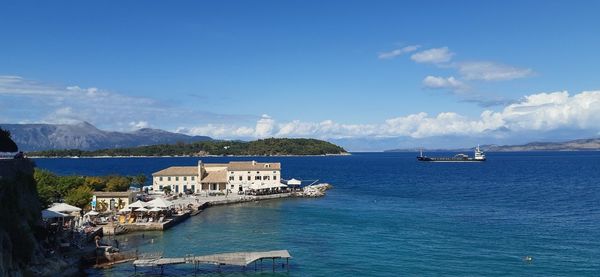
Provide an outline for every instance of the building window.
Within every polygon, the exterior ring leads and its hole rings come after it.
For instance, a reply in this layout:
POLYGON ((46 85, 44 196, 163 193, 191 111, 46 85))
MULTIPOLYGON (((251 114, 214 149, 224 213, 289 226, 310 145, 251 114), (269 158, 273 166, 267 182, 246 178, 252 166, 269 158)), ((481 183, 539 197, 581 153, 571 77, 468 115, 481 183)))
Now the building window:
POLYGON ((246 173, 250 174, 252 172, 249 171, 246 173))
POLYGON ((230 174, 234 174, 233 170, 232 172, 231 170, 230 174))
POLYGON ((255 180, 261 180, 261 176, 255 176, 255 180))
POLYGON ((195 185, 191 185, 191 188, 192 192, 196 193, 195 192, 195 185))
POLYGON ((241 176, 239 176, 239 181, 242 181, 243 179, 243 177, 241 176))
POLYGON ((171 177, 169 177, 171 176, 167 177, 167 181, 171 181, 171 177))
POLYGON ((231 189, 235 188, 234 187, 234 185, 231 185, 231 189))
POLYGON ((195 176, 192 176, 191 179, 193 182, 195 180, 195 176))
POLYGON ((161 177, 163 176, 159 177, 159 181, 163 181, 163 177, 161 177))
POLYGON ((260 172, 258 171, 255 173, 260 174, 260 172))
POLYGON ((185 175, 183 178, 183 181, 187 181, 187 177, 185 175))
POLYGON ((184 185, 183 188, 183 192, 186 192, 187 190, 187 185, 184 185))
POLYGON ((234 180, 234 176, 229 176, 229 181, 233 181, 234 180))
POLYGON ((273 176, 273 180, 277 180, 277 176, 273 176))
POLYGON ((270 164, 265 164, 265 167, 268 168, 270 167, 270 164))
POLYGON ((163 185, 159 185, 159 190, 162 191, 163 187, 163 185))
POLYGON ((265 176, 264 175, 263 180, 268 180, 271 178, 269 176, 265 176))
POLYGON ((175 192, 178 193, 179 191, 179 186, 175 186, 175 192))
POLYGON ((179 177, 177 177, 179 176, 175 177, 175 181, 179 181, 179 177))
POLYGON ((274 174, 276 174, 276 171, 273 171, 274 174))
POLYGON ((250 181, 251 180, 251 176, 247 176, 247 180, 250 181))

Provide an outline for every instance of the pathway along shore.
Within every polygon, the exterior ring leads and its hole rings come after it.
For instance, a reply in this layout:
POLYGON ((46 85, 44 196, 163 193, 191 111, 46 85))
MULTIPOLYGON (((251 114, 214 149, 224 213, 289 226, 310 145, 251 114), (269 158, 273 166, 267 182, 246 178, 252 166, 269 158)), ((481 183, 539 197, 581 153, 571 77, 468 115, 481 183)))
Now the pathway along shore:
POLYGON ((332 188, 330 184, 323 183, 304 187, 302 190, 292 192, 264 195, 241 195, 233 194, 217 196, 187 195, 170 200, 176 208, 187 211, 175 216, 171 219, 164 222, 121 224, 108 224, 103 226, 104 235, 118 235, 142 231, 164 231, 186 220, 190 217, 198 214, 208 207, 222 205, 227 205, 241 203, 276 199, 296 197, 321 197, 325 195, 325 191, 332 188))

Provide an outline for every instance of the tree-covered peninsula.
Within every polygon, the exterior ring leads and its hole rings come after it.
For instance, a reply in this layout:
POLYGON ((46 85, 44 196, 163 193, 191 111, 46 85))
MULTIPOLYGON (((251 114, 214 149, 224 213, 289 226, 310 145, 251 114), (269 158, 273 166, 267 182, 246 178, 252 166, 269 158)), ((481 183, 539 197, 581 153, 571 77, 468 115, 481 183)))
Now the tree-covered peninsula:
POLYGON ((241 141, 201 141, 190 143, 163 144, 128 148, 120 148, 86 151, 74 149, 68 150, 52 150, 32 152, 27 153, 30 156, 47 157, 86 157, 109 156, 204 156, 209 155, 226 156, 230 155, 249 156, 310 155, 324 155, 347 154, 347 151, 343 148, 334 144, 325 141, 314 139, 269 138, 249 142, 241 141))

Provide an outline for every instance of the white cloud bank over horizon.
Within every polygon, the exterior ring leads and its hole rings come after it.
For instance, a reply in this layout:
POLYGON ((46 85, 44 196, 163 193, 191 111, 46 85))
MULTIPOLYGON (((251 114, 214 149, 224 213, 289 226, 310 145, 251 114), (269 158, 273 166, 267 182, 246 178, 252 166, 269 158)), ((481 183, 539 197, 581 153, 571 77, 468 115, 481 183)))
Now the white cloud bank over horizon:
POLYGON ((600 91, 585 91, 578 94, 572 95, 565 91, 556 92, 532 94, 515 103, 507 105, 500 111, 485 110, 478 117, 473 118, 454 112, 443 112, 433 115, 422 112, 387 119, 380 123, 372 124, 345 124, 327 120, 319 122, 306 122, 298 120, 279 123, 268 115, 264 115, 259 119, 254 127, 227 125, 222 124, 216 125, 212 124, 189 128, 181 127, 176 131, 193 135, 206 135, 226 139, 262 138, 271 137, 310 137, 322 139, 406 137, 415 138, 423 138, 441 136, 465 136, 469 137, 488 136, 500 137, 515 136, 522 133, 533 132, 549 132, 562 129, 575 130, 584 130, 598 133, 600 129, 600 91))
MULTIPOLYGON (((495 110, 487 109, 477 116, 470 116, 452 111, 446 111, 435 114, 421 112, 384 119, 380 122, 366 124, 344 123, 326 119, 316 122, 297 120, 281 122, 265 114, 259 117, 254 116, 230 115, 227 120, 222 120, 222 116, 211 117, 200 111, 180 111, 180 107, 165 105, 156 99, 123 95, 94 88, 83 88, 76 86, 54 86, 32 81, 16 76, 0 76, 0 119, 19 123, 71 123, 87 121, 102 128, 125 131, 153 126, 164 129, 192 135, 205 135, 220 139, 250 139, 272 137, 307 137, 332 140, 338 139, 407 138, 417 139, 450 136, 467 138, 524 138, 523 134, 549 134, 553 132, 569 133, 576 138, 578 134, 600 134, 600 90, 582 92, 572 95, 565 91, 532 94, 495 110)), ((431 87, 457 87, 461 84, 457 79, 430 76, 428 83, 431 87)))

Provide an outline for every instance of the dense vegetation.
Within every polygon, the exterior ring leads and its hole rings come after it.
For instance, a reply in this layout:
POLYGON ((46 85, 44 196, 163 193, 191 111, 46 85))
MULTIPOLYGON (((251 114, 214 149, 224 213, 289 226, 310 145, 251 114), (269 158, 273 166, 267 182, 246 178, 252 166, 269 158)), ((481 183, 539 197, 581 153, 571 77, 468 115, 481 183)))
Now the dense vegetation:
POLYGON ((36 168, 34 172, 34 178, 37 185, 37 190, 41 204, 45 207, 54 202, 59 202, 63 201, 67 203, 78 207, 83 208, 90 203, 93 191, 126 191, 132 185, 142 186, 146 181, 146 176, 142 174, 135 176, 122 176, 118 175, 102 176, 59 176, 47 170, 36 168))
POLYGON ((107 149, 90 151, 74 150, 53 150, 32 152, 28 155, 37 156, 51 157, 84 156, 193 156, 216 155, 252 155, 261 156, 284 155, 317 155, 336 154, 347 153, 342 147, 325 141, 314 139, 298 139, 276 138, 268 138, 249 142, 237 141, 202 141, 191 143, 166 144, 128 148, 107 149))
POLYGON ((18 148, 14 141, 11 138, 11 133, 7 130, 0 128, 0 152, 17 152, 18 148))

